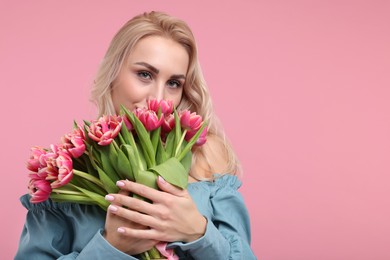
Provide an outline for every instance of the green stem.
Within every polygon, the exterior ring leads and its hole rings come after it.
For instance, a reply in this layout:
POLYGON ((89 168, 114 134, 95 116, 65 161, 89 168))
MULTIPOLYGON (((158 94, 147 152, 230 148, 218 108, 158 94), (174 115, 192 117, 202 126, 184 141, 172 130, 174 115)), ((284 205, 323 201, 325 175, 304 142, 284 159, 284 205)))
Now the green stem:
POLYGON ((53 189, 52 192, 59 194, 64 194, 79 195, 83 195, 83 193, 81 192, 68 190, 58 189, 53 189))
POLYGON ((58 202, 69 202, 87 204, 96 204, 94 200, 88 197, 83 194, 83 195, 62 194, 56 194, 52 193, 50 196, 51 199, 58 202))
POLYGON ((130 145, 134 148, 134 152, 136 157, 139 164, 139 167, 142 169, 140 170, 144 170, 143 167, 142 161, 139 153, 138 148, 135 142, 134 137, 132 133, 130 133, 130 145))
POLYGON ((116 151, 120 150, 119 149, 119 147, 115 140, 112 141, 114 148, 115 146, 116 151))
POLYGON ((183 133, 178 144, 176 148, 174 157, 176 157, 178 154, 182 144, 184 140, 185 136, 187 132, 187 130, 186 128, 183 132, 183 133))
POLYGON ((88 180, 96 184, 102 188, 105 189, 105 188, 102 182, 97 178, 91 175, 75 169, 73 169, 73 173, 76 174, 76 175, 88 180))

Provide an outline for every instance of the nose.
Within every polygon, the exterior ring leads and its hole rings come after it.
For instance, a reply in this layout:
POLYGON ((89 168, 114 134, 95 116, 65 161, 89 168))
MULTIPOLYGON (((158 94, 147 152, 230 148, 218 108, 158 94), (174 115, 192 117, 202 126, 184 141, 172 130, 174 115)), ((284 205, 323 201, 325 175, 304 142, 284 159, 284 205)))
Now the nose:
POLYGON ((152 88, 150 92, 149 99, 153 99, 162 100, 164 97, 164 83, 156 83, 152 88))

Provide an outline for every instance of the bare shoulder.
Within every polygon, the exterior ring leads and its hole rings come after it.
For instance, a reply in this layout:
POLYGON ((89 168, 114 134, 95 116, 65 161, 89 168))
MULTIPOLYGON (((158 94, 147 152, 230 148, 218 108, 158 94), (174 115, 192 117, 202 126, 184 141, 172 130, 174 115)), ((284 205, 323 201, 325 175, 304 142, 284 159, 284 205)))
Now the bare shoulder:
POLYGON ((191 170, 191 174, 201 179, 210 179, 214 173, 225 173, 228 166, 228 155, 225 144, 223 139, 215 135, 209 135, 205 144, 197 149, 194 153, 195 158, 193 166, 191 170))

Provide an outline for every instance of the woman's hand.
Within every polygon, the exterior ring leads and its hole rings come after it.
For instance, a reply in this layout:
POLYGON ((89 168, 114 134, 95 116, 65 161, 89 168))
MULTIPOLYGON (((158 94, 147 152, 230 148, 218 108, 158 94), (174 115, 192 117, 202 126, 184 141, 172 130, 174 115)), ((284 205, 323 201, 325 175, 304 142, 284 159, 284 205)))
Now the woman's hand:
POLYGON ((107 200, 112 202, 108 210, 106 218, 105 227, 105 231, 104 236, 107 241, 113 246, 119 250, 127 254, 132 255, 136 255, 146 251, 150 249, 158 243, 159 241, 152 240, 148 239, 140 239, 136 237, 126 236, 122 233, 123 228, 125 227, 129 229, 147 229, 147 227, 138 224, 116 215, 112 213, 114 208, 119 208, 123 205, 118 204, 118 203, 113 201, 116 196, 129 196, 129 192, 122 190, 119 193, 113 196, 108 194, 106 197, 107 200))
POLYGON ((117 231, 124 231, 119 235, 130 241, 140 240, 144 243, 162 241, 168 242, 179 241, 188 242, 193 241, 203 236, 206 228, 206 221, 205 217, 201 215, 187 190, 182 190, 166 182, 163 178, 158 177, 158 185, 161 191, 156 190, 140 184, 129 181, 120 181, 116 184, 121 188, 121 192, 117 194, 110 194, 112 203, 108 211, 108 218, 121 220, 116 222, 117 231), (128 196, 129 193, 136 194, 150 200, 152 203, 144 201, 128 196))

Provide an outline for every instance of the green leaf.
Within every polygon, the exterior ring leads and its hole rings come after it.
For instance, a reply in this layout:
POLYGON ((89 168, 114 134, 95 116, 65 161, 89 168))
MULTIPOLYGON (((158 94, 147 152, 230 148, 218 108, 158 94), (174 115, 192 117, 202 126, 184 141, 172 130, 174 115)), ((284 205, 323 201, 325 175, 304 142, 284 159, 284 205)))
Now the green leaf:
POLYGON ((87 180, 97 185, 102 188, 104 188, 104 184, 102 183, 101 179, 99 179, 87 173, 74 169, 73 170, 74 175, 87 180))
POLYGON ((169 157, 173 157, 175 152, 175 135, 175 131, 171 131, 168 135, 166 139, 165 145, 165 149, 167 154, 169 157))
MULTIPOLYGON (((178 145, 179 145, 182 133, 181 128, 180 119, 176 109, 174 109, 175 129, 174 127, 174 131, 175 135, 174 147, 178 147, 178 145)), ((174 149, 173 153, 174 153, 176 149, 174 149)), ((170 155, 173 156, 173 154, 170 155)))
POLYGON ((187 153, 181 161, 180 161, 183 166, 188 174, 191 168, 192 162, 192 153, 191 151, 187 153))
POLYGON ((168 155, 164 148, 164 147, 160 138, 159 140, 156 153, 156 161, 157 165, 162 163, 166 161, 168 159, 168 155))
POLYGON ((107 173, 107 176, 113 181, 119 179, 115 169, 112 164, 111 161, 111 160, 115 159, 110 152, 110 148, 107 146, 98 146, 97 148, 99 149, 100 155, 100 163, 101 161, 102 170, 107 173))
POLYGON ((95 177, 98 177, 98 173, 96 169, 93 166, 91 162, 90 157, 89 159, 87 155, 84 161, 85 161, 86 169, 87 167, 87 172, 95 177))
POLYGON ((109 202, 105 200, 104 196, 97 194, 86 189, 75 186, 75 188, 77 188, 79 190, 94 201, 102 208, 106 211, 107 211, 107 207, 111 204, 109 202))
POLYGON ((122 147, 125 145, 122 145, 120 150, 118 150, 117 164, 117 168, 119 176, 123 179, 134 180, 133 171, 131 166, 129 160, 126 155, 122 150, 123 149, 127 149, 122 147))
POLYGON ((131 180, 136 180, 140 170, 139 163, 135 155, 134 148, 130 145, 122 145, 121 149, 127 157, 127 158, 130 163, 132 170, 133 175, 133 179, 131 180))
POLYGON ((139 151, 138 156, 138 163, 140 170, 146 170, 148 168, 147 165, 146 159, 144 154, 140 148, 141 145, 138 142, 136 145, 137 149, 138 148, 137 150, 139 151))
MULTIPOLYGON (((83 120, 83 121, 85 125, 86 126, 90 126, 91 122, 87 121, 88 120, 83 120)), ((86 131, 86 133, 87 133, 87 132, 86 131)))
POLYGON ((148 167, 154 166, 155 164, 155 157, 154 159, 155 152, 153 149, 153 147, 149 134, 140 120, 132 113, 131 113, 124 108, 124 111, 135 129, 140 140, 141 145, 143 152, 144 150, 145 159, 147 163, 148 167))
POLYGON ((96 204, 94 200, 84 195, 80 195, 64 194, 51 193, 50 197, 53 201, 58 202, 74 202, 82 204, 92 205, 96 204))
POLYGON ((201 127, 197 132, 190 140, 188 143, 181 152, 176 158, 178 158, 178 160, 182 160, 187 153, 191 150, 193 146, 196 142, 202 132, 206 126, 206 123, 203 123, 201 127))
POLYGON ((128 130, 125 123, 122 123, 122 125, 120 133, 122 137, 124 140, 124 142, 122 143, 131 144, 131 139, 130 134, 131 134, 128 130))
MULTIPOLYGON (((75 175, 72 180, 71 183, 79 187, 85 188, 103 196, 107 193, 104 188, 104 185, 100 186, 101 185, 97 185, 90 181, 86 179, 79 176, 75 175)), ((66 184, 64 187, 67 186, 66 184)))
POLYGON ((151 248, 151 249, 147 251, 150 257, 150 259, 164 259, 164 256, 161 255, 159 251, 158 251, 156 247, 155 247, 151 248))
POLYGON ((78 125, 76 121, 74 119, 73 124, 73 128, 76 129, 78 128, 78 125))
POLYGON ((109 177, 107 175, 103 170, 98 167, 97 168, 101 182, 103 183, 105 190, 109 193, 116 193, 120 190, 119 189, 115 184, 118 179, 114 180, 116 179, 113 180, 109 177))
POLYGON ((160 175, 168 182, 174 185, 183 189, 187 187, 188 183, 188 172, 184 167, 179 160, 174 157, 172 157, 163 163, 156 166, 150 169, 149 170, 154 172, 159 175, 160 175))
POLYGON ((155 157, 157 152, 157 148, 159 141, 160 139, 161 141, 161 127, 158 128, 153 131, 152 130, 151 136, 151 140, 153 147, 154 154, 153 157, 155 157))
MULTIPOLYGON (((119 145, 118 143, 119 147, 121 144, 125 144, 126 142, 123 137, 121 133, 122 132, 119 132, 117 138, 115 139, 119 139, 119 145)), ((122 124, 122 128, 123 126, 125 124, 122 124)))
POLYGON ((136 182, 147 186, 156 189, 158 189, 157 182, 157 174, 151 171, 139 171, 139 173, 136 179, 136 182))

